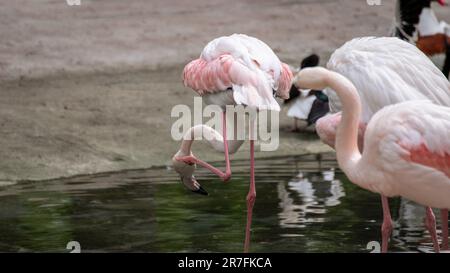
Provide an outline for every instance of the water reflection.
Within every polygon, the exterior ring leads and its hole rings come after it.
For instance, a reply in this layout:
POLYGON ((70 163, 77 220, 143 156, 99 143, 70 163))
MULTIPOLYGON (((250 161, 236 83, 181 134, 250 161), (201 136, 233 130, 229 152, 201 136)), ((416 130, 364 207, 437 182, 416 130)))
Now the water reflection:
MULTIPOLYGON (((335 178, 335 172, 333 167, 331 169, 322 171, 318 173, 305 173, 301 171, 292 179, 286 184, 283 182, 278 183, 277 187, 278 191, 278 196, 280 200, 279 205, 282 211, 278 214, 280 219, 280 226, 284 228, 305 228, 304 222, 324 222, 326 219, 327 207, 332 207, 340 204, 339 199, 345 196, 345 192, 340 180, 335 178)), ((289 236, 293 234, 286 234, 289 236)))
MULTIPOLYGON (((157 168, 76 177, 51 181, 22 183, 0 187, 0 252, 37 251, 68 252, 65 247, 69 241, 79 241, 83 252, 186 252, 242 252, 245 238, 247 218, 246 198, 249 183, 248 161, 236 161, 232 161, 233 177, 228 184, 218 182, 217 178, 206 171, 200 169, 196 176, 211 194, 207 197, 191 194, 182 187, 175 173, 171 169, 157 168)), ((367 252, 367 242, 380 240, 382 213, 378 195, 361 189, 349 182, 338 168, 333 154, 325 154, 318 157, 312 155, 293 157, 258 159, 256 163, 256 178, 257 196, 253 213, 249 251, 256 252, 367 252)), ((423 208, 405 200, 390 199, 393 219, 397 220, 389 251, 417 251, 418 247, 431 249, 430 238, 423 225, 423 208)))
MULTIPOLYGON (((398 219, 395 223, 397 227, 394 231, 393 236, 393 240, 395 240, 398 245, 412 245, 423 246, 418 250, 428 252, 433 250, 433 246, 430 235, 425 226, 425 207, 406 199, 402 198, 400 202, 398 219)), ((441 240, 441 219, 439 210, 434 210, 436 221, 438 236, 438 240, 441 240)))

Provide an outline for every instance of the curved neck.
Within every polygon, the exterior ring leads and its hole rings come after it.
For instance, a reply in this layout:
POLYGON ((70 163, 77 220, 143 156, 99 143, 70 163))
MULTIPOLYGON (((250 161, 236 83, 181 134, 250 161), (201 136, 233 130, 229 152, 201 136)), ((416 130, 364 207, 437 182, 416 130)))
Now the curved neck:
POLYGON ((359 121, 361 114, 361 103, 360 98, 354 85, 345 77, 337 73, 330 71, 326 80, 328 86, 332 88, 337 94, 342 104, 342 115, 340 123, 337 130, 335 148, 339 164, 345 173, 349 176, 356 174, 356 166, 361 158, 361 154, 358 148, 358 137, 359 121))
POLYGON ((234 134, 231 140, 227 138, 226 132, 226 128, 224 125, 224 133, 223 137, 218 131, 204 124, 200 124, 192 127, 186 132, 183 138, 180 148, 179 152, 179 156, 184 156, 191 155, 192 145, 195 140, 207 140, 214 150, 221 152, 225 152, 225 146, 224 137, 227 141, 226 142, 229 153, 232 154, 236 152, 244 142, 243 140, 237 140, 237 135, 236 126, 234 126, 234 134))

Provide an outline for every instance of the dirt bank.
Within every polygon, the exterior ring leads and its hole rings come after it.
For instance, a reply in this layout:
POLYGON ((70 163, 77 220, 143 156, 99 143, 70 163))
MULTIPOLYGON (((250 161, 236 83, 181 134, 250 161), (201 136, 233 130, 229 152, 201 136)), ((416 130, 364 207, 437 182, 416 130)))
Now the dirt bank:
MULTIPOLYGON (((278 1, 272 0, 250 1, 191 1, 175 0, 95 1, 81 0, 81 6, 68 6, 64 0, 34 1, 18 0, 5 3, 0 11, 0 120, 0 181, 53 178, 63 176, 166 164, 179 145, 170 138, 170 111, 173 105, 181 103, 192 105, 194 93, 180 85, 180 75, 183 65, 189 60, 198 56, 205 43, 215 37, 238 32, 256 36, 268 43, 284 62, 297 65, 302 57, 312 52, 320 54, 324 61, 334 49, 355 36, 386 35, 392 23, 393 1, 382 1, 382 6, 369 6, 362 0, 322 1, 278 1)), ((283 130, 281 148, 273 153, 257 154, 262 156, 325 151, 329 150, 310 135, 296 135, 283 130)), ((221 160, 222 156, 202 147, 196 147, 196 154, 207 160, 221 160)), ((437 9, 439 18, 450 21, 450 7, 437 9)), ((248 156, 248 145, 234 156, 243 159, 248 156)), ((289 122, 282 113, 282 127, 286 127, 289 122)))

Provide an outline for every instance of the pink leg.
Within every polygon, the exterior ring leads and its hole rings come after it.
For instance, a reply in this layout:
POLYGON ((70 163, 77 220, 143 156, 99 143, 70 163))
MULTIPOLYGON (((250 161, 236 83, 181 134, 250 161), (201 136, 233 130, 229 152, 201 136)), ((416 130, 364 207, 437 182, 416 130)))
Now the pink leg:
POLYGON ((177 160, 182 161, 188 164, 197 164, 209 170, 218 176, 225 182, 229 180, 231 176, 231 169, 229 157, 229 153, 227 137, 226 120, 226 114, 225 110, 222 114, 223 122, 223 134, 224 148, 225 156, 226 168, 225 172, 222 172, 222 171, 206 162, 199 159, 194 156, 184 156, 176 158, 177 160))
POLYGON ((254 140, 250 140, 250 165, 251 163, 250 170, 250 188, 247 197, 247 220, 245 237, 244 250, 245 253, 248 253, 250 244, 250 232, 252 221, 252 214, 255 201, 256 197, 255 178, 255 173, 254 150, 254 140))
POLYGON ((441 212, 441 219, 442 237, 442 250, 447 250, 449 249, 448 244, 448 210, 446 209, 441 209, 440 214, 441 212))
POLYGON ((381 195, 383 212, 383 221, 381 230, 382 232, 382 253, 386 253, 388 249, 388 242, 392 232, 393 226, 388 200, 389 199, 385 196, 381 195))
POLYGON ((439 243, 437 239, 436 227, 436 223, 435 216, 431 208, 430 207, 426 207, 426 219, 425 223, 426 227, 430 233, 434 248, 435 252, 438 253, 440 252, 439 245, 439 243))

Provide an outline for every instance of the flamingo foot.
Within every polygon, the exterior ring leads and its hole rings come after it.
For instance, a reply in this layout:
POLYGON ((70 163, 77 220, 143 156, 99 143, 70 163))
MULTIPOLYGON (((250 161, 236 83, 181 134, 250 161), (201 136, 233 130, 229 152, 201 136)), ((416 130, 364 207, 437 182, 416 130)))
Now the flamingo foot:
POLYGON ((425 225, 429 232, 432 240, 434 249, 436 253, 439 253, 440 252, 439 243, 437 238, 436 225, 436 221, 435 216, 431 208, 427 206, 426 211, 426 218, 425 225))

